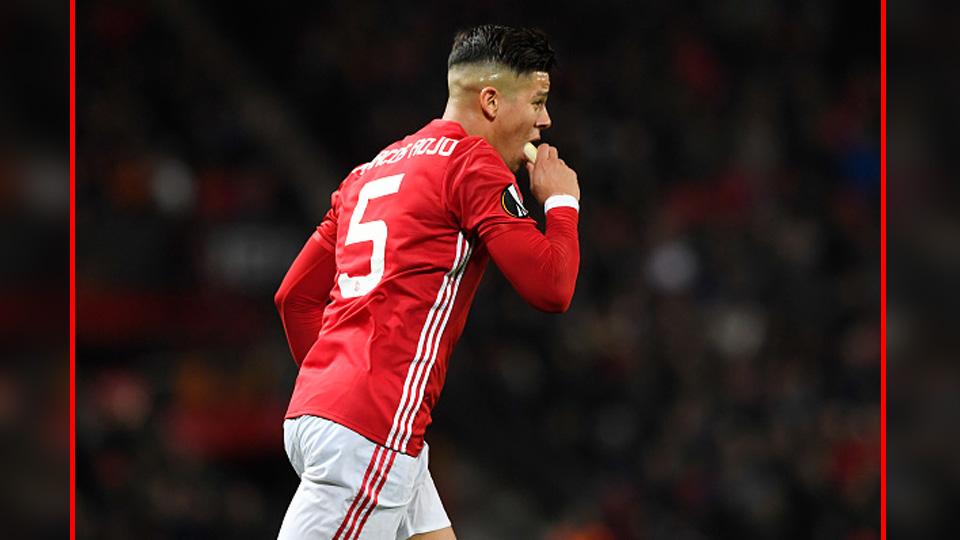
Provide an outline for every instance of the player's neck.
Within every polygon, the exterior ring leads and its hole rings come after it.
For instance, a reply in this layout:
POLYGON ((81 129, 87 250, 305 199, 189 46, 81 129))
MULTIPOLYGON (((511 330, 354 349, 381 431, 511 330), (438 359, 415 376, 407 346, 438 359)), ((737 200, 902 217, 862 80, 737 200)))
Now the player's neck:
POLYGON ((468 135, 481 137, 489 141, 492 133, 489 123, 486 119, 478 116, 482 116, 470 111, 465 110, 452 100, 447 103, 442 119, 444 120, 458 122, 468 135))

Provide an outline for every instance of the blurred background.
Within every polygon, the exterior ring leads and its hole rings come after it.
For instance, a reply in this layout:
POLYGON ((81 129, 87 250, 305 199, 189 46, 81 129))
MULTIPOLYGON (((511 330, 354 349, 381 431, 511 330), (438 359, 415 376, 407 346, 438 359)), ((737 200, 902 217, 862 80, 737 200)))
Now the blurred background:
POLYGON ((889 253, 888 276, 888 495, 891 538, 960 538, 960 519, 955 504, 960 494, 960 364, 956 361, 960 344, 956 315, 960 306, 960 291, 956 284, 960 269, 960 193, 956 179, 957 142, 955 133, 960 117, 956 96, 960 94, 960 75, 955 66, 960 49, 954 30, 960 26, 960 6, 923 1, 891 3, 889 34, 888 82, 888 239, 889 253))
POLYGON ((0 3, 0 428, 0 521, 5 538, 64 539, 68 533, 69 411, 69 168, 69 23, 67 6, 44 0, 6 0, 0 3))
POLYGON ((446 97, 445 63, 455 30, 486 22, 541 27, 559 54, 549 103, 554 126, 545 136, 579 173, 583 192, 581 277, 570 313, 558 316, 539 313, 523 303, 492 265, 479 291, 428 435, 433 475, 459 538, 572 540, 750 538, 870 539, 879 537, 879 12, 876 3, 737 0, 520 5, 501 0, 457 5, 424 3, 296 2, 276 4, 90 1, 78 5, 78 259, 78 538, 274 538, 298 480, 283 452, 281 422, 296 373, 272 301, 280 279, 326 209, 330 193, 350 169, 442 113, 446 97))

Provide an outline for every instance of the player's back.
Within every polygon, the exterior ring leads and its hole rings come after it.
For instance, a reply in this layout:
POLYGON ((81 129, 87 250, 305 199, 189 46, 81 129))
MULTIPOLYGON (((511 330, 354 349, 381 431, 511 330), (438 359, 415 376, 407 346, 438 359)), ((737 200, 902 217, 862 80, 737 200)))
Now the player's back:
POLYGON ((368 163, 354 169, 332 198, 336 235, 336 279, 318 339, 302 363, 287 418, 310 413, 336 421, 381 444, 416 456, 422 447, 422 437, 445 377, 448 356, 463 328, 467 312, 489 256, 464 225, 457 182, 465 176, 465 169, 480 163, 502 182, 513 185, 516 181, 492 148, 480 138, 467 136, 458 123, 436 120, 417 132, 386 148, 368 163))

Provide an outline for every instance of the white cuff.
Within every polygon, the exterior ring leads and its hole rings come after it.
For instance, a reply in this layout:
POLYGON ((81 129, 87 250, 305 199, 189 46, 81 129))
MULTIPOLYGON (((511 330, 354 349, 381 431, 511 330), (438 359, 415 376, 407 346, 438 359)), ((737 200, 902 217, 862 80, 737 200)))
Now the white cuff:
POLYGON ((548 197, 544 203, 544 213, 548 213, 551 209, 559 207, 570 207, 576 209, 579 213, 579 201, 573 196, 563 194, 565 195, 555 195, 548 197))

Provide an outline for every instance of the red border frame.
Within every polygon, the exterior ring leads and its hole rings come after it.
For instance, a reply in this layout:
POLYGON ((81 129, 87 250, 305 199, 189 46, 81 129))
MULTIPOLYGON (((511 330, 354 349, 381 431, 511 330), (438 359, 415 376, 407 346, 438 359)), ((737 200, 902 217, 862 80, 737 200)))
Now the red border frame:
POLYGON ((886 474, 887 455, 886 450, 887 374, 887 353, 886 349, 887 325, 886 294, 887 275, 886 252, 887 205, 886 194, 887 173, 886 160, 887 155, 886 114, 886 0, 881 0, 880 74, 880 129, 881 133, 880 150, 881 169, 880 210, 880 319, 881 382, 880 395, 880 476, 881 480, 880 495, 880 540, 886 540, 887 481, 886 474))
POLYGON ((70 356, 69 379, 70 383, 69 400, 70 411, 69 426, 70 437, 69 446, 70 451, 69 462, 70 504, 69 515, 70 539, 74 540, 76 535, 76 356, 76 278, 75 274, 76 234, 75 226, 76 222, 75 193, 76 186, 75 171, 76 160, 75 129, 75 43, 76 39, 75 20, 75 0, 70 0, 69 22, 70 26, 69 67, 69 137, 70 215, 69 219, 70 239, 70 269, 69 273, 70 305, 69 352, 70 356))
MULTIPOLYGON (((76 536, 76 281, 75 269, 76 249, 76 144, 75 120, 76 38, 75 0, 70 0, 69 27, 69 190, 70 194, 69 211, 69 254, 70 264, 69 275, 70 303, 69 326, 69 478, 69 517, 70 539, 75 540, 76 536)), ((881 170, 880 187, 880 337, 881 364, 880 413, 880 539, 885 540, 887 535, 887 482, 886 473, 887 463, 886 440, 887 386, 887 312, 886 308, 887 260, 886 246, 887 212, 886 191, 887 187, 886 80, 886 27, 887 11, 886 0, 881 0, 880 35, 880 164, 881 170)))

